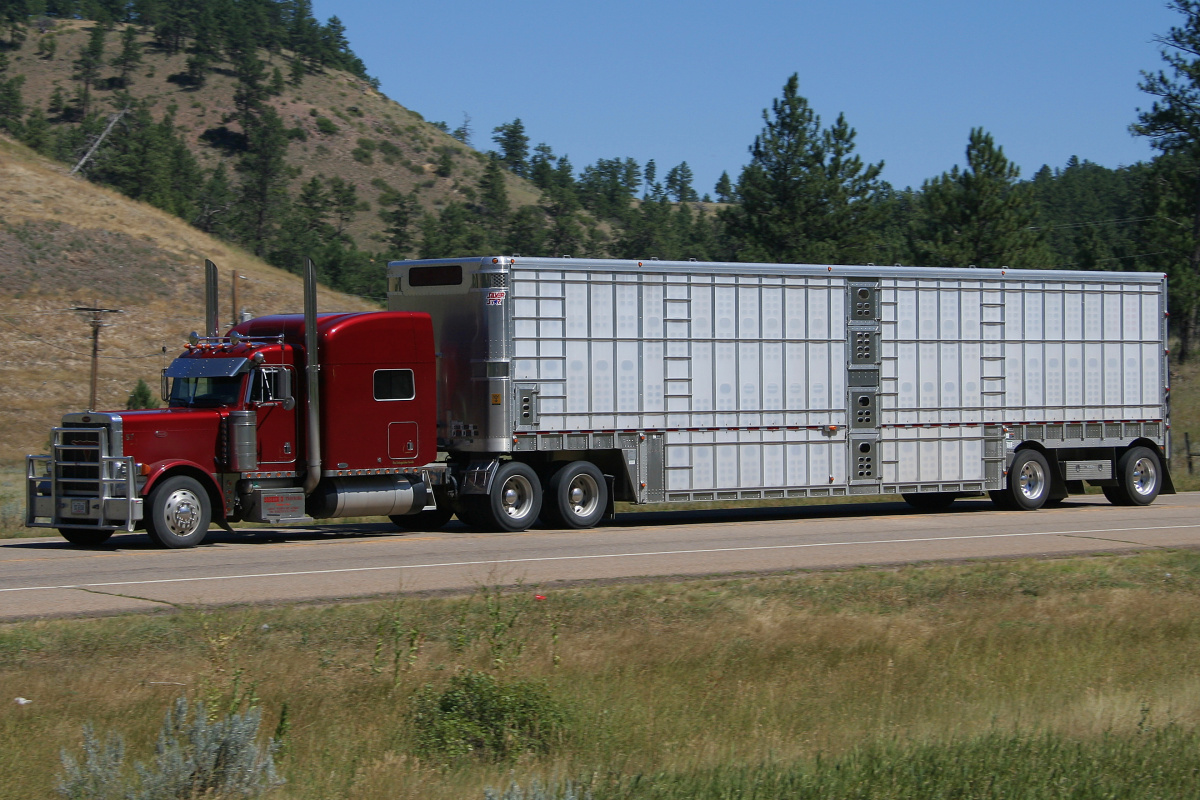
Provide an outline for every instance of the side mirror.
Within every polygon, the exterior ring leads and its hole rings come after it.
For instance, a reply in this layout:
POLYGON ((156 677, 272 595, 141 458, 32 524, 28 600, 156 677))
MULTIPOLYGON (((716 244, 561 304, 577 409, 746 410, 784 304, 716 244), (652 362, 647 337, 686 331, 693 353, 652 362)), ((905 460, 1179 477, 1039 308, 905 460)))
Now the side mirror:
POLYGON ((283 409, 290 410, 295 407, 296 402, 292 392, 292 375, 290 369, 284 368, 279 370, 275 373, 276 381, 276 385, 275 389, 277 398, 283 402, 283 409))
POLYGON ((166 374, 166 370, 165 368, 160 371, 160 394, 163 402, 169 402, 170 394, 170 390, 169 379, 166 374))

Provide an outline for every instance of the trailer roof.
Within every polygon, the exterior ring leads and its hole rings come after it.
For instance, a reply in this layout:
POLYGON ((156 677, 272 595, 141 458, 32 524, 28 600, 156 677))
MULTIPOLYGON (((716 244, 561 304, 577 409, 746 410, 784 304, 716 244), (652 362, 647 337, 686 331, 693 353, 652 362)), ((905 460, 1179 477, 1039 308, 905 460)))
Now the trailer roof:
POLYGON ((673 273, 722 275, 791 276, 813 277, 830 276, 855 278, 948 279, 961 280, 968 274, 977 281, 1034 281, 1124 283, 1156 283, 1165 281, 1166 275, 1160 272, 1135 272, 1023 269, 987 269, 971 267, 938 268, 914 266, 799 264, 681 261, 598 259, 562 257, 555 258, 510 256, 465 256, 456 258, 390 261, 388 265, 389 272, 406 267, 457 264, 477 262, 485 267, 547 269, 565 271, 600 271, 616 273, 642 273, 651 270, 673 273))

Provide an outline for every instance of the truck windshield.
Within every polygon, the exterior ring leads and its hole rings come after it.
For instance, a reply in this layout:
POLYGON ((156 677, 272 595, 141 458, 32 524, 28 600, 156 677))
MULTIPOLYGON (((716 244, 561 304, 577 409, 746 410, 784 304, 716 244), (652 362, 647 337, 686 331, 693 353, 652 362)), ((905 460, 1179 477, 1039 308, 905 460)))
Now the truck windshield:
POLYGON ((170 407, 212 407, 237 405, 241 399, 243 378, 241 375, 230 377, 212 377, 174 378, 169 401, 170 407))

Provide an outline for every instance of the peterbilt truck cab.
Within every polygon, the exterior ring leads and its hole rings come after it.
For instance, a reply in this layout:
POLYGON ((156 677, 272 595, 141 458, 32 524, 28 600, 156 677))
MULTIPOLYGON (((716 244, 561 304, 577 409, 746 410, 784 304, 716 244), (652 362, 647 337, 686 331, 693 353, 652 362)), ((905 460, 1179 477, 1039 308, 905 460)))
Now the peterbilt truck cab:
POLYGON ((434 355, 429 315, 394 311, 319 315, 274 315, 243 322, 217 338, 194 335, 184 351, 162 372, 163 409, 140 411, 70 413, 53 432, 51 454, 28 457, 27 525, 57 528, 68 541, 89 546, 102 543, 116 531, 145 530, 157 545, 173 548, 193 546, 203 540, 212 522, 224 526, 240 521, 303 525, 317 518, 411 515, 434 509, 432 486, 441 476, 436 460, 434 355))

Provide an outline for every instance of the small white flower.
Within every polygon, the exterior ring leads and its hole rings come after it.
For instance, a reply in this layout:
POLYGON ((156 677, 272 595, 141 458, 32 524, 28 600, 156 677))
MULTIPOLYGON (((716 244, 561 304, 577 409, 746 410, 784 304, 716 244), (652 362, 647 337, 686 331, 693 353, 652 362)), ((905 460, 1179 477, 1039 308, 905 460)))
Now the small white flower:
POLYGON ((23 697, 15 697, 15 702, 19 705, 23 705, 21 706, 28 705, 34 701, 27 699, 23 697))

